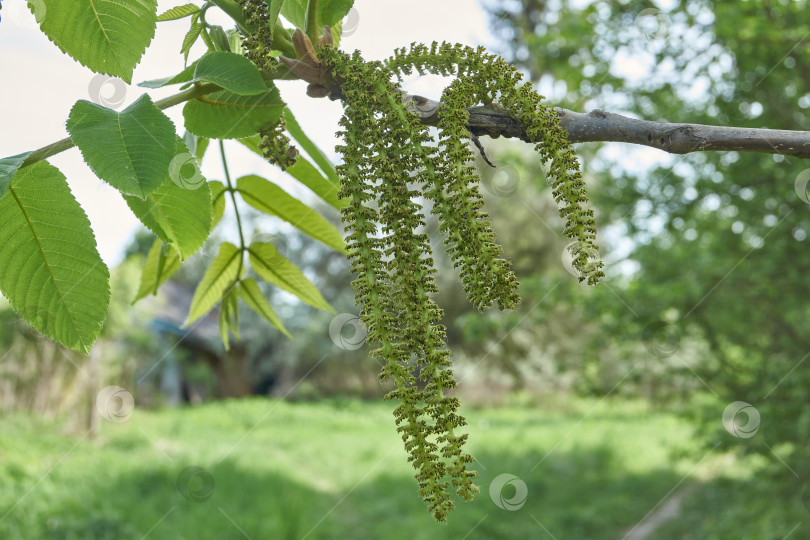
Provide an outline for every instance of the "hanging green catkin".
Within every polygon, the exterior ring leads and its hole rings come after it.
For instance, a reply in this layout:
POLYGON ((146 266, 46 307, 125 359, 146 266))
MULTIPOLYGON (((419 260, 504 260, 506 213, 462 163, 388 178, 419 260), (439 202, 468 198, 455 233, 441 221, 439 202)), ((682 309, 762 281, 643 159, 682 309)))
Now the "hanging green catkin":
POLYGON ((354 282, 361 314, 370 331, 368 340, 381 345, 371 353, 387 362, 380 377, 394 379, 397 388, 387 397, 401 400, 395 416, 417 474, 421 494, 438 520, 444 520, 453 506, 447 488, 469 500, 478 489, 471 483, 475 473, 465 467, 474 459, 461 450, 467 435, 456 436, 454 429, 466 423, 456 412, 459 402, 445 393, 454 387, 440 310, 428 296, 435 291, 433 263, 427 237, 416 232, 424 223, 421 206, 414 201, 421 194, 430 199, 446 238, 447 250, 457 265, 466 295, 478 309, 496 304, 501 308, 513 308, 519 300, 516 279, 495 240, 477 185, 478 178, 469 146, 468 106, 499 101, 513 116, 528 126, 528 134, 544 161, 549 161, 553 194, 566 221, 565 233, 579 246, 572 264, 591 285, 602 276, 601 262, 591 260, 596 235, 591 211, 582 207, 586 199, 576 157, 554 112, 540 103, 541 97, 527 84, 520 85, 521 75, 501 59, 478 49, 435 43, 430 49, 415 44, 410 52, 400 51, 385 64, 363 61, 357 52, 351 56, 324 47, 320 55, 341 89, 345 112, 342 122, 345 145, 338 148, 346 162, 337 169, 344 183, 341 195, 352 200, 343 217, 350 231, 348 248, 358 279, 354 282), (443 93, 439 117, 439 146, 434 145, 427 129, 401 102, 401 91, 392 83, 396 71, 407 74, 411 70, 457 76, 443 93), (415 381, 414 372, 428 384, 421 391, 415 381))
POLYGON ((554 198, 566 223, 563 234, 572 239, 573 265, 580 274, 580 280, 595 285, 604 275, 596 244, 596 229, 592 210, 583 207, 588 201, 576 154, 553 109, 541 103, 542 98, 527 81, 521 84, 522 76, 517 69, 498 56, 488 54, 481 46, 475 49, 455 44, 433 42, 430 48, 420 44, 413 43, 409 49, 398 49, 392 57, 386 61, 386 66, 397 73, 399 77, 416 72, 420 74, 454 75, 458 77, 443 92, 439 128, 453 153, 466 164, 472 155, 460 149, 457 141, 468 136, 466 129, 468 116, 467 108, 480 103, 487 104, 496 102, 509 111, 510 115, 527 126, 528 139, 533 141, 542 161, 550 165, 548 176, 554 198))
POLYGON ((268 4, 261 0, 237 0, 241 7, 245 18, 245 25, 253 31, 249 34, 243 37, 242 43, 247 57, 261 70, 269 73, 275 71, 278 65, 278 60, 271 56, 272 33, 269 24, 268 4))
POLYGON ((474 460, 462 448, 467 436, 455 434, 454 430, 466 423, 457 413, 458 400, 445 394, 456 385, 450 370, 449 353, 444 346, 445 330, 441 323, 442 312, 429 296, 436 291, 433 262, 428 237, 417 231, 426 224, 421 206, 415 201, 421 192, 408 186, 420 180, 420 171, 430 153, 425 148, 430 141, 427 129, 405 109, 398 92, 391 82, 391 72, 378 62, 364 63, 357 52, 353 57, 326 48, 321 55, 343 90, 344 116, 341 120, 343 145, 338 148, 345 161, 337 169, 344 185, 339 195, 351 199, 343 213, 349 232, 347 246, 357 278, 354 283, 362 317, 369 331, 368 341, 379 345, 371 354, 386 362, 380 378, 393 380, 397 388, 386 397, 401 401, 393 414, 416 472, 420 494, 437 520, 444 521, 453 507, 449 489, 470 500, 477 490, 473 482, 475 472, 467 470, 466 465, 474 460))
MULTIPOLYGON (((368 332, 367 341, 375 347, 370 354, 385 362, 379 378, 393 381, 396 388, 385 397, 400 401, 393 414, 415 472, 420 494, 437 520, 445 521, 454 507, 452 493, 470 501, 478 490, 473 482, 477 473, 466 468, 475 459, 463 450, 468 435, 455 432, 467 422, 458 414, 459 400, 447 394, 455 388, 441 311, 430 296, 437 292, 433 260, 428 237, 424 234, 425 218, 419 197, 427 197, 446 237, 445 245, 459 272, 466 295, 478 310, 491 306, 509 310, 519 303, 518 283, 496 240, 477 185, 479 181, 469 143, 469 106, 498 103, 524 125, 543 162, 549 162, 549 180, 562 217, 566 220, 564 233, 572 239, 573 266, 580 272, 580 279, 594 285, 603 274, 595 242, 595 228, 592 211, 584 207, 587 201, 577 158, 554 111, 541 103, 542 97, 527 83, 521 84, 521 74, 502 59, 479 49, 450 44, 412 45, 409 50, 400 49, 385 62, 365 62, 357 51, 350 56, 327 45, 326 39, 317 56, 333 80, 334 88, 320 88, 319 96, 338 91, 345 111, 339 123, 343 163, 336 168, 342 182, 339 196, 349 202, 341 211, 347 230, 346 242, 360 314, 368 332), (417 115, 402 103, 402 92, 393 81, 415 71, 455 77, 442 96, 436 141, 417 115)), ((245 39, 246 55, 268 74, 273 71, 268 32, 260 28, 268 7, 260 0, 240 0, 248 22, 261 29, 245 39)), ((283 167, 295 156, 285 155, 290 145, 280 123, 262 130, 262 146, 267 158, 283 167)))

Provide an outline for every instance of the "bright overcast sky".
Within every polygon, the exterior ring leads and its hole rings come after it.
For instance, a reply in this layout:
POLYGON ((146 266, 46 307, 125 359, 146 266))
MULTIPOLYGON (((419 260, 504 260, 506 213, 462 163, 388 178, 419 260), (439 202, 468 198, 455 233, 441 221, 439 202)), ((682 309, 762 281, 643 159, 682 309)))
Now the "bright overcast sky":
MULTIPOLYGON (((0 157, 5 157, 41 147, 66 136, 65 121, 74 102, 80 99, 92 100, 90 82, 95 74, 59 51, 38 29, 33 15, 27 11, 24 0, 5 0, 0 11, 0 132, 0 157)), ((476 0, 412 0, 406 3, 371 0, 356 0, 357 28, 340 43, 344 50, 360 49, 366 59, 382 59, 396 48, 413 42, 450 41, 473 45, 492 43, 486 17, 476 0)), ((98 179, 83 162, 79 151, 74 148, 48 160, 65 174, 73 192, 89 216, 102 258, 109 264, 116 264, 138 223, 118 192, 98 179)), ((279 82, 282 96, 310 135, 326 153, 334 158, 335 132, 341 113, 340 105, 325 99, 310 99, 304 93, 304 84, 296 82, 279 82)), ((134 74, 133 83, 175 74, 183 68, 179 47, 188 26, 188 20, 158 23, 156 35, 134 74)), ((231 173, 236 176, 258 171, 278 181, 282 175, 250 153, 234 143, 228 145, 231 173)), ((222 168, 212 152, 204 161, 202 169, 207 178, 222 178, 222 168)), ((127 87, 120 111, 146 91, 134 85, 127 87)), ((427 80, 414 89, 434 98, 438 97, 441 87, 427 80)), ((182 136, 182 105, 166 111, 182 136)), ((190 0, 158 0, 158 11, 162 12, 190 0)), ((174 93, 175 88, 149 91, 153 101, 174 93)), ((115 86, 108 84, 101 89, 102 98, 114 98, 115 86)), ((209 22, 228 26, 228 18, 208 16, 209 22)), ((196 58, 204 51, 198 43, 190 58, 196 58)))

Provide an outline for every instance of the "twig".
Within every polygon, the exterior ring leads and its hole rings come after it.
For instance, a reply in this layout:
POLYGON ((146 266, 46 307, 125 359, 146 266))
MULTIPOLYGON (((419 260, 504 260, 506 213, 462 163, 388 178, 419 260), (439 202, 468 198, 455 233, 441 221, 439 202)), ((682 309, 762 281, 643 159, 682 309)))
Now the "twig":
POLYGON ((485 149, 480 140, 478 136, 470 131, 471 139, 479 151, 483 161, 491 167, 496 169, 496 166, 491 162, 486 154, 485 149))

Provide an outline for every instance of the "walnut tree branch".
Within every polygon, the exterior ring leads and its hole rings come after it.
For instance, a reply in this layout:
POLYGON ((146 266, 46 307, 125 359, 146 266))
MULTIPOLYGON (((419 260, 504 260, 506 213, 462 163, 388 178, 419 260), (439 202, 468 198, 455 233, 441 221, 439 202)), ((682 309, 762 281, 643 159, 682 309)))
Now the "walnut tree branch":
MULTIPOLYGON (((799 131, 659 122, 635 119, 597 109, 587 113, 580 113, 561 108, 555 108, 561 125, 568 133, 570 142, 622 142, 647 146, 675 154, 684 154, 697 151, 732 151, 755 152, 788 155, 806 159, 810 157, 810 131, 799 131)), ((488 135, 494 138, 500 137, 517 138, 530 142, 526 132, 526 126, 512 118, 504 108, 494 105, 471 107, 468 127, 476 135, 488 135)), ((411 109, 418 113, 425 125, 437 125, 440 102, 413 95, 405 95, 403 101, 412 103, 411 109)))
MULTIPOLYGON (((555 107, 561 126, 567 131, 570 142, 622 142, 647 146, 675 154, 684 154, 697 151, 732 151, 755 152, 788 155, 806 159, 810 158, 810 131, 799 131, 658 122, 631 118, 597 109, 586 114, 555 107)), ((307 94, 313 97, 328 97, 333 100, 342 98, 339 82, 333 79, 327 69, 318 62, 311 45, 305 51, 301 43, 309 41, 299 29, 292 38, 301 42, 295 47, 299 59, 279 58, 294 76, 309 83, 307 94)), ((518 138, 530 142, 525 125, 512 118, 506 109, 495 104, 469 108, 468 130, 475 136, 518 138)), ((441 103, 421 96, 405 94, 403 100, 411 111, 419 115, 424 125, 438 125, 438 113, 441 103)), ((329 28, 324 27, 324 36, 332 37, 329 28)))
MULTIPOLYGON (((621 142, 647 146, 675 154, 683 154, 699 151, 731 151, 754 152, 788 155, 801 158, 810 159, 810 131, 800 131, 754 128, 746 128, 692 124, 658 122, 631 118, 597 109, 587 113, 580 113, 557 107, 555 111, 559 117, 561 126, 568 132, 568 139, 572 142, 621 142)), ((526 133, 526 126, 510 116, 507 110, 497 104, 469 108, 468 128, 474 135, 481 136, 517 138, 531 143, 526 133)), ((405 94, 403 100, 409 108, 420 116, 423 123, 432 126, 439 125, 438 113, 441 103, 418 95, 405 94)), ((339 99, 341 95, 338 87, 311 84, 307 94, 313 97, 328 96, 332 99, 339 99)))

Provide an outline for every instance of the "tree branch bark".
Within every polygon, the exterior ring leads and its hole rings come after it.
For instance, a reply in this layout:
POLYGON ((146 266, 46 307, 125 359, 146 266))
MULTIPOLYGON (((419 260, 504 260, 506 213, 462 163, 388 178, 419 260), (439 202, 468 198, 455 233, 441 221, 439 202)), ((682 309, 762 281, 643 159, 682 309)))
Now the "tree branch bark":
MULTIPOLYGON (((810 131, 799 131, 657 122, 630 118, 596 109, 588 113, 579 113, 561 108, 554 108, 571 142, 622 142, 647 146, 675 154, 684 154, 697 151, 740 151, 788 155, 806 159, 810 158, 810 131)), ((494 104, 469 108, 469 122, 467 127, 474 136, 487 135, 493 138, 502 136, 531 142, 526 132, 526 126, 511 117, 504 107, 494 104)), ((315 98, 328 96, 331 100, 342 99, 340 84, 334 80, 331 73, 315 59, 297 60, 281 56, 280 61, 288 68, 292 75, 309 83, 307 94, 315 98)), ((439 121, 438 115, 441 102, 403 92, 403 100, 411 111, 419 115, 423 124, 437 126, 439 121)), ((331 42, 331 34, 328 27, 324 27, 324 34, 331 42)), ((306 39, 299 30, 299 39, 306 39)))
MULTIPOLYGON (((622 142, 647 146, 675 154, 684 154, 697 151, 729 151, 756 152, 787 155, 806 159, 810 158, 810 131, 798 131, 658 122, 635 119, 597 109, 587 113, 580 113, 562 108, 555 108, 561 125, 568 133, 570 142, 622 142)), ((529 142, 525 125, 513 119, 503 107, 494 104, 469 108, 469 129, 473 134, 481 136, 516 138, 529 142)), ((438 113, 440 102, 416 95, 404 95, 403 100, 412 110, 420 115, 423 123, 433 126, 438 125, 438 113)))

